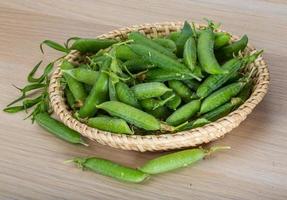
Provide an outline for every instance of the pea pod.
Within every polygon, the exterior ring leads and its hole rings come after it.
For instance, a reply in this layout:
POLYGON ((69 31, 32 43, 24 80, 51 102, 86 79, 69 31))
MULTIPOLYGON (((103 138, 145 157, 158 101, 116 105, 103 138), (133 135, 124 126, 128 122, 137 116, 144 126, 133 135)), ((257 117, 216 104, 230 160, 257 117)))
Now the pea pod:
POLYGON ((80 134, 77 132, 69 128, 63 124, 56 120, 50 117, 49 114, 45 113, 40 113, 35 116, 35 121, 42 127, 47 130, 51 133, 64 140, 71 143, 76 144, 81 144, 86 145, 82 139, 80 134))
POLYGON ((200 100, 194 100, 184 105, 178 109, 167 118, 166 121, 169 125, 176 126, 181 124, 187 121, 193 116, 200 110, 200 100))
POLYGON ((192 90, 197 90, 198 86, 199 88, 200 83, 199 82, 195 80, 188 79, 186 80, 181 81, 192 90))
POLYGON ((176 72, 175 73, 181 74, 182 77, 186 76, 192 78, 194 78, 200 81, 201 79, 190 72, 190 70, 185 66, 176 60, 169 57, 153 49, 142 45, 134 44, 130 44, 131 49, 137 54, 146 59, 152 64, 164 70, 176 72))
POLYGON ((171 91, 171 89, 167 87, 162 83, 158 82, 147 82, 149 83, 144 83, 138 84, 134 86, 131 88, 135 95, 138 100, 141 100, 149 98, 158 97, 162 96, 162 95, 168 91, 171 91))
POLYGON ((146 130, 159 130, 161 129, 161 125, 159 121, 151 115, 142 111, 138 109, 123 103, 115 101, 107 101, 97 106, 97 108, 102 109, 109 113, 111 115, 123 119, 131 124, 132 124, 140 128, 142 128, 146 130))
POLYGON ((134 59, 128 60, 125 62, 124 63, 124 64, 127 68, 129 71, 134 72, 145 71, 143 70, 149 69, 155 67, 155 66, 151 64, 147 61, 143 59, 137 58, 139 59, 134 59))
POLYGON ((6 107, 3 111, 9 113, 15 113, 23 110, 27 110, 27 109, 32 107, 37 104, 42 100, 42 95, 40 95, 40 96, 33 99, 26 99, 23 101, 21 106, 6 107))
POLYGON ((206 113, 212 110, 229 101, 231 98, 236 96, 242 89, 246 83, 247 82, 243 82, 239 81, 240 82, 233 83, 222 88, 216 91, 209 96, 203 100, 200 111, 201 114, 206 113))
POLYGON ((146 80, 152 82, 162 82, 170 80, 183 80, 190 79, 190 77, 184 76, 181 75, 183 74, 172 72, 174 71, 168 71, 163 69, 157 68, 152 68, 154 69, 150 69, 143 75, 145 75, 144 80, 146 80))
POLYGON ((171 58, 176 58, 175 54, 174 54, 170 51, 165 48, 152 40, 137 32, 132 32, 128 35, 128 39, 133 40, 136 44, 140 44, 151 48, 171 58))
POLYGON ((109 99, 113 101, 117 101, 117 96, 115 87, 115 83, 113 82, 111 77, 109 77, 108 86, 109 95, 109 99))
POLYGON ((137 59, 138 57, 138 55, 133 52, 129 47, 130 46, 124 45, 119 45, 115 47, 115 54, 116 58, 124 61, 128 60, 137 59))
POLYGON ((217 50, 216 57, 220 60, 227 60, 231 58, 235 55, 237 55, 239 51, 243 51, 246 47, 248 43, 248 39, 247 35, 244 35, 241 39, 235 42, 221 48, 217 50))
POLYGON ((134 92, 128 87, 128 85, 122 82, 118 82, 116 85, 116 91, 119 102, 120 101, 124 103, 137 108, 141 108, 141 107, 138 101, 135 96, 134 92))
POLYGON ((76 39, 70 48, 71 49, 77 50, 82 53, 95 53, 101 49, 104 49, 118 42, 117 40, 111 39, 97 39, 83 38, 79 38, 81 39, 76 39))
POLYGON ((89 158, 74 158, 72 161, 82 168, 87 169, 106 176, 114 178, 118 180, 123 181, 135 183, 139 183, 149 178, 149 175, 138 170, 120 165, 109 160, 102 159, 102 158, 91 157, 89 158))
POLYGON ((173 92, 168 92, 164 94, 163 97, 165 99, 167 99, 171 97, 172 96, 173 96, 166 104, 167 107, 173 110, 176 110, 179 105, 180 105, 182 101, 180 96, 179 96, 173 92))
POLYGON ((117 118, 115 118, 107 116, 97 116, 99 117, 90 118, 88 119, 87 124, 92 127, 105 131, 122 134, 133 134, 133 132, 129 127, 125 120, 117 118))
POLYGON ((177 41, 181 33, 179 32, 174 32, 170 33, 167 37, 167 39, 169 39, 175 42, 177 41))
POLYGON ((74 97, 72 93, 67 86, 66 88, 65 86, 64 94, 65 92, 66 99, 68 104, 71 109, 74 109, 75 108, 75 104, 76 102, 74 97))
POLYGON ((174 97, 176 96, 172 94, 172 95, 167 98, 162 100, 158 99, 151 98, 142 100, 141 103, 142 107, 146 110, 154 110, 159 107, 161 107, 165 105, 167 103, 174 97))
POLYGON ((212 30, 213 29, 207 28, 204 30, 203 30, 199 36, 198 41, 197 48, 198 52, 198 56, 199 62, 204 71, 210 74, 222 74, 227 73, 229 72, 221 68, 216 59, 214 53, 214 34, 212 30))
POLYGON ((185 21, 182 29, 178 37, 175 42, 176 43, 177 51, 177 55, 178 57, 182 57, 183 56, 184 46, 186 42, 188 39, 189 38, 193 36, 193 32, 191 27, 189 23, 186 21, 185 21))
POLYGON ((165 120, 168 115, 169 117, 170 112, 168 108, 164 106, 160 106, 162 107, 159 107, 153 110, 148 110, 147 113, 148 113, 157 118, 157 119, 164 120, 165 120))
POLYGON ((73 68, 75 69, 62 70, 64 73, 68 74, 75 79, 80 82, 90 85, 94 85, 99 75, 99 72, 97 71, 92 70, 88 69, 80 68, 73 68))
POLYGON ((218 49, 224 46, 228 45, 231 37, 230 34, 223 32, 217 32, 216 34, 215 32, 215 36, 214 47, 216 49, 218 49))
POLYGON ((178 95, 186 102, 188 102, 193 99, 196 98, 195 94, 191 91, 189 87, 188 87, 183 83, 181 81, 175 80, 171 80, 173 81, 168 81, 168 83, 169 87, 173 89, 174 92, 178 95))
POLYGON ((194 38, 193 37, 189 37, 184 46, 183 55, 183 60, 186 66, 188 66, 191 71, 194 71, 196 65, 197 57, 196 43, 194 38))
POLYGON ((97 80, 93 86, 93 87, 84 104, 80 109, 78 113, 78 115, 80 118, 84 118, 93 116, 97 111, 97 109, 96 105, 97 105, 107 100, 108 98, 108 86, 109 76, 104 72, 110 65, 111 61, 110 59, 106 59, 106 60, 103 64, 102 68, 97 80))
POLYGON ((176 50, 176 45, 174 41, 169 39, 163 38, 154 38, 153 41, 157 43, 167 49, 171 51, 171 52, 175 52, 176 50))
POLYGON ((214 146, 207 150, 201 148, 185 150, 173 153, 168 154, 151 160, 149 161, 139 168, 142 172, 150 174, 157 174, 161 173, 166 172, 180 168, 185 167, 196 162, 197 162, 207 156, 219 150, 230 149, 230 147, 222 146, 217 146, 219 147, 214 146))

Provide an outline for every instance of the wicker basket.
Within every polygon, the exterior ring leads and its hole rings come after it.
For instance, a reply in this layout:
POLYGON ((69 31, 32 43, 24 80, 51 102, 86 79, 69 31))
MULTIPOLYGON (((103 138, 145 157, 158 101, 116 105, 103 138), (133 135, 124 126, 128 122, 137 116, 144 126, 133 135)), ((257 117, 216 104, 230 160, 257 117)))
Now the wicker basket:
MULTIPOLYGON (((254 67, 256 72, 253 74, 254 86, 252 94, 248 100, 236 110, 224 117, 212 123, 206 125, 202 127, 187 131, 180 132, 173 134, 151 135, 142 136, 138 135, 124 135, 116 134, 95 129, 88 126, 75 119, 71 114, 66 103, 60 83, 60 78, 62 75, 59 67, 55 70, 51 78, 49 90, 50 101, 55 113, 65 125, 77 131, 87 138, 98 142, 104 145, 108 145, 112 147, 126 150, 145 151, 154 151, 175 149, 195 146, 215 140, 223 136, 239 125, 263 98, 267 92, 269 81, 269 74, 267 66, 261 55, 255 62, 246 67, 246 71, 250 71, 254 67)), ((97 38, 113 38, 126 39, 129 32, 134 31, 138 31, 150 37, 155 37, 169 34, 169 33, 180 30, 183 24, 182 22, 167 22, 163 23, 147 24, 119 29, 100 36, 97 38)), ((67 55, 66 59, 76 64, 83 62, 84 58, 76 51, 73 51, 67 55)), ((249 45, 248 46, 243 54, 249 54, 256 49, 249 45)), ((232 35, 232 40, 236 40, 239 38, 232 35)))

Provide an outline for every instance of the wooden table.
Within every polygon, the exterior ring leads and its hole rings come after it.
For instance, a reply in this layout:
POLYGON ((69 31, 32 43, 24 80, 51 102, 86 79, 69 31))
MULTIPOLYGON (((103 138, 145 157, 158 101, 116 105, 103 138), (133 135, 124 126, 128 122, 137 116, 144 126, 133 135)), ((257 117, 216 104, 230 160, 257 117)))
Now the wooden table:
POLYGON ((209 159, 190 167, 154 177, 143 185, 136 185, 119 182, 109 178, 89 172, 83 172, 70 164, 64 164, 63 161, 72 157, 94 155, 110 159, 123 164, 135 167, 143 164, 146 160, 158 156, 162 153, 143 153, 122 151, 90 142, 90 148, 71 145, 59 140, 28 120, 23 120, 25 113, 10 115, 0 111, 0 199, 46 199, 136 199, 262 199, 287 199, 287 100, 287 66, 287 2, 282 0, 252 0, 239 2, 234 0, 225 1, 221 0, 214 1, 208 0, 195 1, 181 0, 164 1, 156 0, 128 1, 56 0, 35 1, 31 0, 11 0, 0 2, 0 100, 2 108, 19 94, 17 90, 12 88, 11 83, 22 87, 26 82, 25 77, 32 67, 41 59, 47 62, 61 54, 45 48, 45 57, 39 52, 39 43, 45 39, 50 39, 62 42, 67 38, 73 36, 92 37, 120 27, 141 23, 183 20, 187 19, 202 23, 202 18, 207 17, 223 23, 223 28, 239 35, 246 33, 257 48, 265 50, 264 56, 269 65, 272 79, 269 93, 262 102, 241 126, 216 143, 230 145, 232 150, 216 154, 209 159))

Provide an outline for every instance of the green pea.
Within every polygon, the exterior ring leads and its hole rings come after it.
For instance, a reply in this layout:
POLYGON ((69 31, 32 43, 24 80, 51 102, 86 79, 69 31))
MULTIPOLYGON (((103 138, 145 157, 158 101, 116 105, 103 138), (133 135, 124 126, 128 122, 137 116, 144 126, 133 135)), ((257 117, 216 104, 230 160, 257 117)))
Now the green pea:
POLYGON ((216 34, 215 32, 215 36, 214 47, 216 49, 218 49, 224 46, 228 45, 231 37, 230 34, 223 32, 217 32, 216 34))
POLYGON ((109 160, 103 159, 101 158, 92 157, 88 158, 74 158, 72 161, 82 168, 87 169, 106 176, 114 178, 118 180, 123 181, 135 183, 139 183, 149 178, 149 175, 138 170, 120 165, 109 160))
POLYGON ((168 91, 171 91, 171 89, 167 87, 162 83, 158 82, 151 82, 147 83, 144 83, 138 84, 134 86, 131 88, 135 95, 138 100, 141 100, 149 98, 158 97, 162 96, 162 95, 168 91))
POLYGON ((185 167, 201 160, 205 157, 219 150, 230 149, 230 147, 222 146, 215 147, 215 146, 207 150, 200 148, 196 149, 192 149, 180 151, 175 153, 171 153, 151 160, 146 163, 141 167, 140 166, 139 170, 145 173, 152 174, 157 174, 161 173, 166 172, 180 168, 185 167))
POLYGON ((176 126, 181 124, 187 121, 193 116, 200 110, 200 100, 194 100, 182 106, 169 116, 166 120, 167 123, 171 125, 176 126))
POLYGON ((160 45, 152 40, 137 32, 132 32, 128 35, 128 39, 133 40, 136 44, 140 44, 151 48, 171 58, 176 58, 175 54, 174 54, 170 51, 164 47, 160 45))
POLYGON ((195 96, 194 94, 189 87, 186 86, 183 82, 176 80, 171 80, 173 81, 168 81, 168 84, 170 88, 172 88, 175 93, 182 98, 185 102, 188 102, 196 97, 195 96))
POLYGON ((177 51, 177 56, 180 58, 184 57, 183 56, 184 46, 185 44, 188 39, 189 38, 193 36, 193 32, 191 27, 189 23, 186 21, 185 21, 182 29, 178 37, 175 42, 176 43, 177 51))
POLYGON ((154 38, 153 41, 157 43, 167 49, 171 51, 171 52, 175 52, 176 50, 176 46, 175 42, 169 39, 163 38, 154 38))
POLYGON ((40 113, 35 116, 35 121, 42 127, 51 133, 64 140, 71 143, 76 144, 81 144, 86 145, 82 139, 80 134, 77 132, 69 128, 63 124, 56 120, 50 117, 49 114, 45 113, 40 113))
POLYGON ((226 86, 216 91, 204 99, 201 106, 200 112, 201 114, 206 113, 212 110, 229 101, 231 98, 236 96, 241 90, 245 84, 245 82, 237 82, 226 86))
POLYGON ((134 125, 140 128, 142 128, 146 130, 159 130, 161 129, 161 125, 159 121, 151 115, 142 111, 138 109, 123 103, 115 101, 107 101, 97 106, 97 108, 105 110, 107 112, 112 116, 118 117, 122 119, 123 119, 129 123, 134 125))
POLYGON ((80 68, 74 68, 76 69, 61 70, 65 73, 68 74, 75 79, 80 82, 90 85, 94 85, 99 75, 99 72, 97 71, 92 70, 88 69, 80 68))
POLYGON ((173 92, 168 92, 164 94, 163 97, 165 99, 167 99, 171 97, 172 96, 173 96, 166 104, 167 107, 173 110, 176 110, 179 105, 180 105, 182 101, 180 96, 179 96, 173 92))
POLYGON ((213 31, 209 28, 208 28, 204 30, 203 30, 200 35, 198 39, 197 50, 198 48, 198 57, 200 64, 204 71, 210 74, 223 74, 229 72, 221 68, 216 59, 214 53, 214 35, 213 31))
POLYGON ((97 109, 96 105, 97 105, 107 100, 108 98, 108 87, 109 77, 104 71, 109 68, 111 61, 111 59, 106 59, 106 60, 103 64, 102 68, 98 77, 97 80, 93 86, 91 91, 87 98, 84 104, 80 109, 78 113, 78 115, 80 118, 84 118, 93 116, 97 111, 97 109))
POLYGON ((118 82, 116 85, 116 91, 119 102, 120 101, 124 103, 132 106, 137 108, 141 108, 141 107, 138 101, 135 96, 134 92, 128 87, 128 85, 122 82, 118 82))
POLYGON ((117 40, 111 39, 95 39, 83 38, 79 38, 81 39, 76 39, 70 48, 70 49, 74 49, 80 51, 81 53, 85 53, 89 52, 91 53, 95 53, 101 49, 104 49, 118 42, 117 40))
POLYGON ((121 60, 129 60, 138 58, 137 54, 134 53, 129 47, 130 46, 124 45, 119 45, 115 47, 115 52, 116 58, 117 58, 121 60))
POLYGON ((117 118, 115 118, 107 116, 97 116, 99 117, 90 118, 88 119, 87 124, 92 127, 105 131, 114 132, 112 133, 129 134, 133 134, 133 132, 128 125, 125 120, 117 118))
POLYGON ((184 62, 186 66, 188 66, 191 71, 194 71, 196 65, 197 57, 196 43, 194 38, 193 37, 189 37, 184 46, 183 57, 184 62))

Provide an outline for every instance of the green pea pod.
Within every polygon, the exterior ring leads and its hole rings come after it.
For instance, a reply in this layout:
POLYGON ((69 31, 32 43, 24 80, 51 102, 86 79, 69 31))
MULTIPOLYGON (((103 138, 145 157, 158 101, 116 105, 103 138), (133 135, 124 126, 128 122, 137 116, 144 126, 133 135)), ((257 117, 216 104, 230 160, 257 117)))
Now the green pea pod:
POLYGON ((201 67, 198 65, 196 65, 193 71, 193 74, 196 76, 201 78, 202 80, 205 76, 202 71, 201 67))
POLYGON ((84 118, 93 116, 97 111, 97 105, 107 100, 108 98, 108 85, 109 77, 107 73, 104 72, 109 68, 111 61, 111 59, 107 58, 103 64, 103 65, 97 80, 93 86, 91 91, 86 99, 85 103, 84 104, 80 109, 78 113, 79 118, 84 118))
POLYGON ((115 82, 114 84, 111 77, 109 77, 108 87, 109 95, 109 99, 112 101, 117 101, 117 96, 115 86, 115 82))
POLYGON ((166 121, 169 125, 176 126, 181 124, 187 121, 193 116, 200 110, 200 100, 194 100, 182 106, 169 116, 166 120, 166 121))
POLYGON ((87 124, 92 127, 95 128, 105 131, 122 134, 133 134, 133 132, 129 127, 125 120, 117 118, 115 118, 107 116, 99 116, 97 117, 96 117, 88 119, 87 124))
POLYGON ((171 58, 176 58, 175 54, 174 54, 170 51, 164 47, 160 45, 152 40, 137 32, 132 32, 128 35, 128 39, 131 40, 132 40, 137 44, 143 45, 153 49, 171 58))
POLYGON ((7 107, 3 109, 4 112, 11 113, 15 113, 25 110, 24 106, 13 106, 11 107, 7 107))
POLYGON ((109 160, 107 160, 100 158, 92 157, 90 158, 74 158, 72 161, 76 163, 78 167, 79 166, 85 169, 88 169, 97 173, 110 177, 114 178, 118 180, 123 181, 134 183, 139 183, 149 178, 149 175, 138 170, 120 165, 109 160))
POLYGON ((230 147, 222 146, 217 146, 219 147, 214 146, 207 150, 201 148, 185 150, 173 153, 168 154, 151 160, 149 161, 139 168, 139 170, 145 173, 152 174, 157 174, 161 173, 166 172, 180 168, 185 167, 196 162, 197 162, 207 156, 219 150, 230 149, 230 147))
POLYGON ((182 101, 180 96, 179 96, 173 92, 168 92, 164 94, 163 97, 165 99, 167 99, 171 97, 172 96, 173 96, 166 104, 167 107, 173 110, 176 110, 179 105, 180 105, 182 101))
POLYGON ((177 51, 177 56, 181 58, 183 57, 184 46, 186 42, 188 39, 189 38, 193 36, 193 31, 190 25, 187 21, 185 21, 182 29, 178 37, 175 42, 176 43, 177 51))
POLYGON ((154 65, 150 64, 147 60, 139 58, 138 59, 134 59, 128 60, 125 62, 124 63, 124 64, 130 72, 138 72, 142 71, 155 67, 154 65))
POLYGON ((124 45, 120 45, 115 47, 115 55, 117 59, 124 60, 124 61, 128 60, 137 59, 138 57, 138 55, 133 52, 129 47, 130 46, 124 45))
POLYGON ((128 85, 122 82, 118 82, 116 85, 116 91, 119 102, 120 101, 124 103, 137 108, 141 108, 141 107, 133 92, 128 86, 128 85))
POLYGON ((99 75, 99 72, 97 71, 92 70, 83 68, 74 68, 76 69, 61 70, 65 73, 68 74, 75 79, 80 82, 83 83, 90 85, 94 85, 99 75))
POLYGON ((158 97, 162 96, 162 95, 168 91, 171 91, 171 89, 167 87, 162 83, 158 82, 151 82, 147 83, 144 83, 138 84, 134 86, 131 88, 135 95, 138 100, 141 100, 149 98, 158 97))
POLYGON ((119 117, 119 118, 123 119, 129 123, 134 125, 140 128, 142 128, 146 130, 159 130, 161 129, 161 125, 159 121, 151 115, 131 106, 128 105, 117 101, 107 101, 97 106, 97 108, 102 109, 109 113, 111 115, 115 117, 119 117))
POLYGON ((164 120, 165 120, 168 115, 169 117, 170 112, 168 108, 164 106, 160 106, 162 107, 159 107, 153 110, 148 110, 147 113, 148 113, 157 118, 157 119, 164 120))
POLYGON ((68 87, 66 87, 65 90, 65 94, 66 100, 70 108, 73 109, 75 108, 75 105, 76 101, 72 93, 68 87))
POLYGON ((104 49, 118 42, 117 40, 111 39, 95 39, 83 38, 79 38, 81 39, 76 39, 70 48, 71 49, 77 50, 82 53, 86 53, 90 52, 91 53, 95 53, 101 49, 104 49))
POLYGON ((231 58, 233 58, 233 56, 238 54, 240 52, 238 51, 243 51, 246 47, 248 43, 248 39, 247 35, 244 35, 241 39, 235 42, 221 48, 216 52, 216 57, 220 60, 227 60, 231 58))
POLYGON ((191 71, 194 71, 196 65, 197 57, 196 43, 194 38, 193 37, 189 37, 184 46, 183 55, 183 60, 186 66, 188 66, 191 71))
POLYGON ((240 92, 237 97, 238 97, 244 102, 249 98, 252 92, 252 88, 253 84, 252 86, 252 81, 248 81, 241 91, 240 92))
POLYGON ((182 74, 173 72, 174 71, 168 71, 163 69, 157 68, 152 68, 154 69, 149 69, 145 74, 144 80, 146 80, 152 82, 164 82, 170 80, 183 80, 190 79, 190 77, 186 76, 182 76, 182 74))
POLYGON ((142 107, 146 110, 155 110, 156 108, 164 106, 167 102, 168 102, 174 97, 176 96, 173 93, 172 95, 166 98, 167 99, 160 100, 162 99, 157 99, 151 98, 142 100, 141 103, 142 107))
POLYGON ((231 37, 230 34, 223 32, 217 32, 216 34, 215 32, 215 36, 214 47, 216 49, 218 49, 224 46, 228 45, 231 37))
POLYGON ((152 64, 164 70, 171 71, 172 71, 179 74, 184 77, 185 76, 192 78, 194 78, 200 81, 201 79, 190 72, 190 71, 187 67, 176 60, 169 57, 151 48, 147 47, 143 45, 135 44, 130 44, 131 49, 137 54, 146 59, 152 64))
POLYGON ((44 44, 54 49, 62 52, 69 53, 70 50, 63 46, 51 40, 44 40, 40 45, 40 49, 42 53, 44 53, 43 48, 43 46, 44 44))
POLYGON ((229 101, 231 98, 236 96, 242 89, 246 83, 247 82, 237 82, 226 86, 216 91, 207 97, 206 97, 202 103, 200 111, 201 114, 206 113, 212 110, 229 101))
POLYGON ((195 80, 188 79, 186 80, 181 81, 192 90, 197 90, 198 86, 199 88, 200 83, 199 82, 195 80))
POLYGON ((157 43, 167 49, 171 51, 171 52, 175 52, 176 50, 176 45, 174 41, 169 39, 163 38, 154 38, 153 41, 157 43))
POLYGON ((49 114, 45 113, 40 113, 35 116, 35 121, 42 127, 51 133, 64 140, 71 143, 76 144, 80 144, 87 145, 82 139, 80 134, 77 132, 69 128, 63 124, 56 120, 50 117, 49 114))
POLYGON ((209 28, 208 28, 204 30, 203 30, 199 36, 198 41, 197 48, 198 52, 198 56, 199 62, 204 71, 210 74, 222 74, 227 73, 229 72, 221 68, 216 59, 214 53, 214 35, 213 31, 209 28))
POLYGON ((179 96, 186 102, 188 102, 193 99, 197 97, 195 95, 191 90, 191 89, 182 82, 177 80, 171 80, 173 81, 168 81, 168 86, 179 96))
POLYGON ((177 41, 181 33, 182 32, 174 32, 170 33, 167 37, 167 39, 169 39, 175 42, 177 41))

